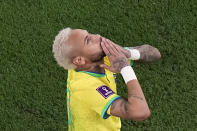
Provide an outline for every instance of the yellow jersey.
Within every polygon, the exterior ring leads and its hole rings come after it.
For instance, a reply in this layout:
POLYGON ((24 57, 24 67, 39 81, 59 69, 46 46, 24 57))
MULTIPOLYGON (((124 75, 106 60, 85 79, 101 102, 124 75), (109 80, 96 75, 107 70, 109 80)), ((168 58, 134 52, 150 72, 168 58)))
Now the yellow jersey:
MULTIPOLYGON (((120 118, 113 116, 110 115, 110 108, 112 103, 119 98, 121 97, 117 95, 117 93, 115 79, 115 74, 109 71, 110 70, 105 70, 105 73, 98 73, 83 71, 77 71, 73 69, 69 69, 71 70, 68 70, 67 89, 67 100, 68 122, 68 130, 71 131, 120 131, 121 125, 121 123, 120 118)), ((104 58, 104 63, 108 65, 110 65, 109 61, 107 57, 104 58)))

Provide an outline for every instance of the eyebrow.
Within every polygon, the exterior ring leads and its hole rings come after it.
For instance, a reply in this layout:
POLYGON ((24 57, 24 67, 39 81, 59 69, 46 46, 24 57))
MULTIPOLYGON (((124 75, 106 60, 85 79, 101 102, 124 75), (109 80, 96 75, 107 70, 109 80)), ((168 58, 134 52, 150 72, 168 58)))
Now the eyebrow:
POLYGON ((84 39, 84 46, 87 40, 88 35, 86 35, 86 37, 84 39))

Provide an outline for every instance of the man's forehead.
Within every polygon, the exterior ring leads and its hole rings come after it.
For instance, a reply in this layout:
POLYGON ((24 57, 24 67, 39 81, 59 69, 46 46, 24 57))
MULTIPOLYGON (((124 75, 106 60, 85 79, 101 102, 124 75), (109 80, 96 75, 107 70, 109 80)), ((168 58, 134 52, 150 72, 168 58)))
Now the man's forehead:
POLYGON ((84 39, 88 32, 86 30, 78 29, 74 29, 73 31, 72 29, 70 36, 68 40, 70 44, 75 44, 73 43, 77 44, 75 43, 79 44, 84 41, 84 39))
POLYGON ((87 30, 79 29, 75 29, 71 31, 71 34, 78 35, 88 33, 87 30))

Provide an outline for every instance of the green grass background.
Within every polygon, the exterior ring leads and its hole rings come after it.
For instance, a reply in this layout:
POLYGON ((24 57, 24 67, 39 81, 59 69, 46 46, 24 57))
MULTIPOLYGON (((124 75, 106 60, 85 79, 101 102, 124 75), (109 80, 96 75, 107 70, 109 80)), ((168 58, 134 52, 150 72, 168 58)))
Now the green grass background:
MULTIPOLYGON (((148 43, 158 48, 162 55, 162 59, 155 63, 147 64, 135 65, 134 68, 150 107, 152 114, 151 118, 143 122, 138 122, 126 120, 122 120, 122 131, 140 130, 153 131, 170 131, 197 130, 197 66, 197 4, 197 0, 90 0, 20 0, 0 0, 0 130, 12 131, 31 130, 33 131, 54 130, 60 131, 67 130, 66 90, 67 72, 58 66, 53 58, 52 49, 52 43, 58 31, 66 27, 87 29, 90 33, 97 33, 106 37, 123 46, 134 46, 148 43)), ((127 97, 127 90, 121 77, 119 75, 118 80, 118 91, 120 95, 127 97)))

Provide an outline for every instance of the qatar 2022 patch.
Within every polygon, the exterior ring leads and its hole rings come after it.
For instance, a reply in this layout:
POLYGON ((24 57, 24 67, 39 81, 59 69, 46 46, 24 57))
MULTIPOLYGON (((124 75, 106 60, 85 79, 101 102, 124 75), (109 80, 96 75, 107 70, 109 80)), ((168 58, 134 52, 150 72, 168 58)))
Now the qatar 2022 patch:
POLYGON ((96 90, 106 99, 111 95, 115 93, 107 86, 103 85, 103 86, 98 87, 96 90))

